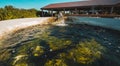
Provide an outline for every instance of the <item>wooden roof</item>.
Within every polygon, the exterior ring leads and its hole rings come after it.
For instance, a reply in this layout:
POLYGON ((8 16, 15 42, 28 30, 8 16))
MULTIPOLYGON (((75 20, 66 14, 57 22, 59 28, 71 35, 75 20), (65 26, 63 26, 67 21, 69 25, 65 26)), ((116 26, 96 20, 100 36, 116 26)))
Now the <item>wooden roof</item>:
POLYGON ((61 8, 68 8, 77 7, 90 6, 98 6, 111 5, 115 5, 119 3, 120 3, 120 0, 91 0, 87 1, 84 1, 72 2, 60 3, 50 4, 40 9, 55 9, 58 8, 56 9, 61 8))

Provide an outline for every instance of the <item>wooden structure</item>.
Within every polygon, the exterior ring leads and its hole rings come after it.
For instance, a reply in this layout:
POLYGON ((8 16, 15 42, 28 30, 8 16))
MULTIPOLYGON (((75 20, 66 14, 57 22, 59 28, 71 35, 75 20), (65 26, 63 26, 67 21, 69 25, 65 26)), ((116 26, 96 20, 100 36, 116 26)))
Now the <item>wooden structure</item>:
MULTIPOLYGON (((61 3, 51 4, 46 6, 42 8, 41 7, 42 12, 45 10, 49 11, 47 12, 49 13, 53 16, 54 13, 60 11, 61 11, 66 15, 96 15, 94 16, 99 15, 104 15, 108 16, 111 15, 115 16, 116 14, 116 16, 120 15, 120 0, 87 0, 89 1, 85 1, 71 2, 61 3)), ((42 13, 42 16, 44 16, 44 13, 42 13)))

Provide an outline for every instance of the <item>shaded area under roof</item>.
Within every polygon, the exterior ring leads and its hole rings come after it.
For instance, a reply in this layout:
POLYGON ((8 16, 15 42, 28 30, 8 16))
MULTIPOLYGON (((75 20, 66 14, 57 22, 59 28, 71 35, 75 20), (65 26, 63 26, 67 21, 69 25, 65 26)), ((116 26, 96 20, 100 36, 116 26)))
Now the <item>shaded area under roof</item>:
POLYGON ((89 6, 98 6, 111 5, 115 5, 119 3, 120 3, 120 0, 87 0, 89 1, 85 1, 71 2, 61 3, 51 4, 44 7, 41 9, 50 9, 61 8, 65 8, 76 7, 89 6))

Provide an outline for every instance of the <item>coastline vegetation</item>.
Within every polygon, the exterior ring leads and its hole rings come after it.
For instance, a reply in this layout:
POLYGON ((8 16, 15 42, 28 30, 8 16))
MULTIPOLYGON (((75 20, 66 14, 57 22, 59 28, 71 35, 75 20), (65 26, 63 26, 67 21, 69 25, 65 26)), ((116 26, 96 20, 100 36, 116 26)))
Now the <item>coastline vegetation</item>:
POLYGON ((0 8, 0 21, 3 20, 13 19, 22 18, 36 17, 38 16, 37 12, 39 12, 35 9, 22 9, 16 8, 10 5, 8 6, 3 7, 5 8, 0 8))

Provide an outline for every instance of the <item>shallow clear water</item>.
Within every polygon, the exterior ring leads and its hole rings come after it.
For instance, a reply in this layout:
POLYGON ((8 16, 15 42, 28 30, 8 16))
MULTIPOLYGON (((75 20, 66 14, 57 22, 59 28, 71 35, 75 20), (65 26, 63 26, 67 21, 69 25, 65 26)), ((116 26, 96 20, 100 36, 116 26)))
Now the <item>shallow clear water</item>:
POLYGON ((119 30, 120 32, 120 19, 108 18, 101 18, 87 17, 77 17, 79 20, 78 24, 79 23, 83 23, 92 25, 99 26, 112 29, 119 30))

